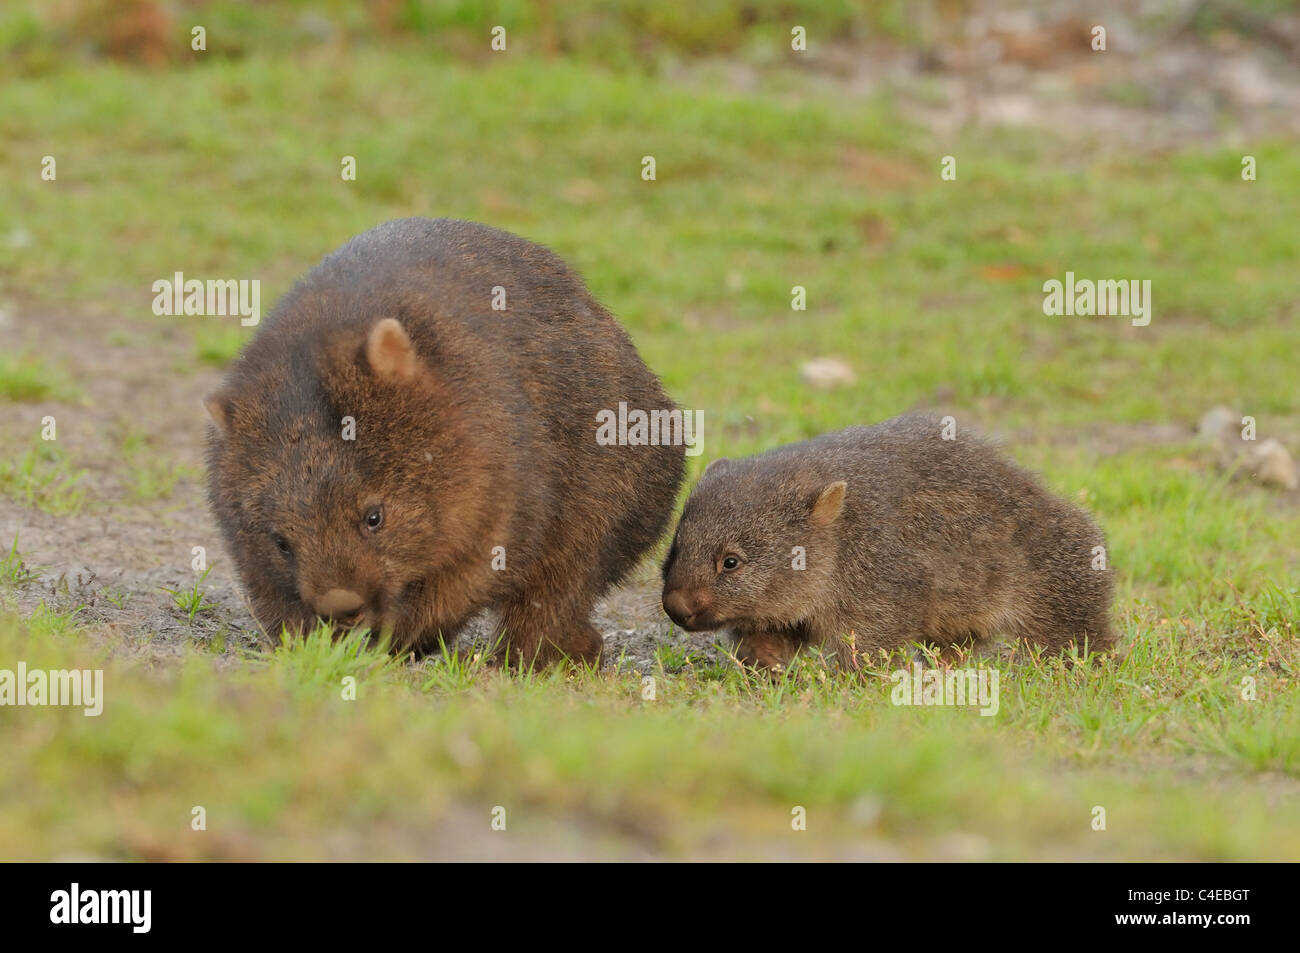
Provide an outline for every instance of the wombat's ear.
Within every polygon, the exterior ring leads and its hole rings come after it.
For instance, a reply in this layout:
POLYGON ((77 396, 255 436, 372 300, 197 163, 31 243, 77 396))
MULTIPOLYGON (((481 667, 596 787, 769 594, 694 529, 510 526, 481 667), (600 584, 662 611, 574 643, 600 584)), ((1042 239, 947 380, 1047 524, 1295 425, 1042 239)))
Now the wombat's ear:
POLYGON ((383 318, 371 329, 365 346, 365 356, 370 369, 381 378, 391 380, 409 380, 416 374, 417 360, 414 348, 402 325, 395 318, 383 318))
POLYGON ((840 514, 844 500, 847 486, 845 481, 836 481, 826 486, 820 493, 813 504, 810 516, 810 521, 814 526, 825 527, 832 523, 840 514))
POLYGON ((212 421, 223 435, 229 431, 232 408, 232 396, 227 390, 217 390, 204 398, 204 405, 212 421))
POLYGON ((710 462, 705 468, 701 476, 707 474, 715 468, 722 469, 722 465, 728 461, 728 458, 722 457, 723 458, 718 458, 710 462))

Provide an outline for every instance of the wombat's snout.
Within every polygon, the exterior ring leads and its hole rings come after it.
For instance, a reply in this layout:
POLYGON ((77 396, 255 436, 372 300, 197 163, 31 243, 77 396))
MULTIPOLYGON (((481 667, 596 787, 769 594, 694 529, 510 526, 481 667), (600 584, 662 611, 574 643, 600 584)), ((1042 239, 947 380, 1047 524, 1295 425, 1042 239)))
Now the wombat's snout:
POLYGON ((313 611, 322 618, 328 618, 345 625, 355 623, 361 616, 366 601, 361 595, 353 591, 335 588, 329 590, 314 600, 312 604, 313 611))
POLYGON ((665 591, 662 602, 665 612, 676 624, 689 631, 711 628, 713 601, 711 593, 702 589, 687 590, 678 588, 665 591))

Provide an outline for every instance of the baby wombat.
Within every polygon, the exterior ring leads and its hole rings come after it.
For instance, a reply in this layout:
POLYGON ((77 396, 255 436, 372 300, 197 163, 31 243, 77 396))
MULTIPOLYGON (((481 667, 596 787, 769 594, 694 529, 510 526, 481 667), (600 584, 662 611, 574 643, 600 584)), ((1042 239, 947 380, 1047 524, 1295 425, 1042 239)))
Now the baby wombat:
POLYGON ((1112 645, 1109 617, 1112 581, 1101 532, 1084 512, 1047 492, 1032 476, 964 432, 946 440, 942 419, 913 413, 870 427, 853 427, 741 460, 718 460, 708 467, 688 501, 664 567, 663 607, 675 623, 690 631, 729 628, 741 660, 763 669, 786 664, 802 645, 825 646, 854 668, 860 658, 916 642, 953 647, 1005 633, 1058 652, 1071 644, 1099 651, 1112 645))
POLYGON ((326 257, 285 296, 206 403, 215 426, 208 430, 209 499, 261 625, 272 635, 325 620, 392 632, 394 648, 427 652, 485 606, 498 608, 509 661, 542 665, 562 655, 591 663, 598 658, 603 639, 588 620, 595 600, 628 572, 666 527, 683 474, 683 445, 603 445, 597 441, 598 413, 626 405, 648 412, 673 406, 619 324, 590 294, 579 277, 549 250, 493 228, 466 222, 412 218, 380 224, 326 257))

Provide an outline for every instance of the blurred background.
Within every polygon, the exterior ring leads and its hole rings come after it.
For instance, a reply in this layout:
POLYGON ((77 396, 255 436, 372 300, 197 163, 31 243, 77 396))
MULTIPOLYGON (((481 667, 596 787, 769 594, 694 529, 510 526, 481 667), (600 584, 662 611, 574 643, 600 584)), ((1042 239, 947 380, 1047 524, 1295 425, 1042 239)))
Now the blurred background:
MULTIPOLYGON (((485 221, 551 246, 582 272, 681 402, 708 412, 707 459, 925 406, 959 411, 976 424, 1023 441, 1063 445, 1036 465, 1095 464, 1096 451, 1130 451, 1203 463, 1177 446, 1215 406, 1253 415, 1294 454, 1300 430, 1294 376, 1300 94, 1300 9, 1280 0, 1148 0, 1102 4, 974 2, 604 2, 396 0, 345 2, 60 1, 7 4, 0 18, 4 105, 0 112, 0 299, 17 356, 6 359, 13 391, 62 392, 111 346, 113 374, 158 370, 160 340, 176 345, 161 392, 225 365, 250 332, 232 320, 155 318, 151 282, 173 274, 261 279, 263 310, 320 256, 378 221, 406 215, 443 215, 485 221), (1112 318, 1045 318, 1042 284, 1071 270, 1079 277, 1152 280, 1154 321, 1142 329, 1112 318), (40 327, 57 304, 79 332, 42 341, 40 327), (42 178, 44 156, 57 162, 57 180, 42 178), (655 181, 642 178, 644 156, 656 159, 655 181), (355 180, 342 177, 344 156, 355 160, 355 180)), ((183 475, 194 465, 190 419, 168 424, 133 414, 144 443, 168 431, 183 475)), ((1276 485, 1286 492, 1294 481, 1283 460, 1276 485)))

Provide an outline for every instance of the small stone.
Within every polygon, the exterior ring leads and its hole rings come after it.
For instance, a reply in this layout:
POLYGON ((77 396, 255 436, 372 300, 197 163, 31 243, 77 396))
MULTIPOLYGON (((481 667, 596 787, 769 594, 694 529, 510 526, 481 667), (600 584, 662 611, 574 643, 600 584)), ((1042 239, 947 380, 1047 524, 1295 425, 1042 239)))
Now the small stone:
POLYGON ((1275 439, 1270 438, 1262 441, 1248 452, 1245 465, 1255 479, 1264 484, 1288 490, 1294 490, 1300 487, 1300 478, 1294 461, 1285 447, 1275 439))
POLYGON ((940 836, 935 845, 939 859, 947 861, 987 861, 993 854, 991 842, 983 836, 975 833, 957 831, 940 836))
POLYGON ((318 42, 326 42, 334 39, 337 33, 337 29, 332 21, 318 12, 305 12, 299 16, 296 25, 298 32, 318 42))
POLYGON ((851 822, 856 826, 863 828, 870 828, 875 826, 882 815, 884 806, 882 799, 873 795, 866 794, 859 797, 850 806, 849 815, 851 822))
POLYGON ((1218 405, 1206 412, 1202 417, 1197 428, 1198 434, 1207 441, 1215 444, 1224 445, 1240 437, 1241 415, 1226 406, 1218 405))
POLYGON ((856 382, 856 376, 850 366, 841 359, 833 357, 817 357, 802 365, 801 374, 805 381, 813 386, 824 389, 829 389, 840 386, 851 385, 856 382))

